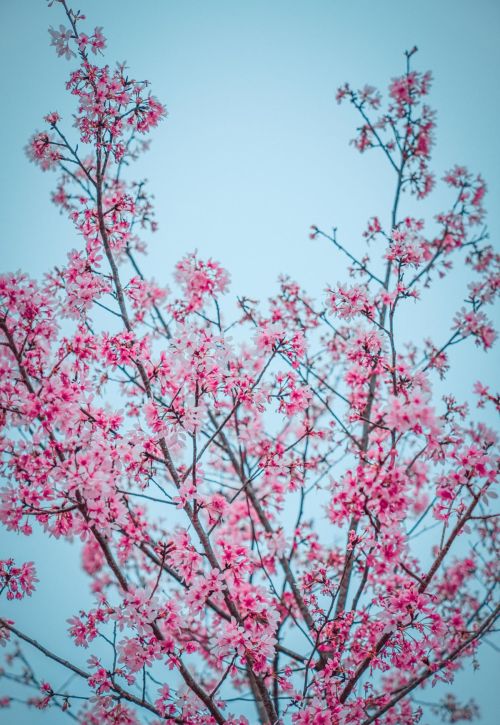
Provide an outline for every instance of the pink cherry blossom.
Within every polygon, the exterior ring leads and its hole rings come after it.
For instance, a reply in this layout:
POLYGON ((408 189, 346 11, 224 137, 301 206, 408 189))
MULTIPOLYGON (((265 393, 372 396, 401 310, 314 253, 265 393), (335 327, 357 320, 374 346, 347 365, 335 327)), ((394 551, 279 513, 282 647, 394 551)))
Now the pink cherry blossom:
MULTIPOLYGON (((52 199, 74 228, 75 249, 39 282, 21 272, 0 275, 0 524, 21 536, 44 535, 69 548, 88 580, 90 604, 64 617, 68 641, 50 641, 52 630, 20 629, 16 607, 25 607, 38 582, 33 562, 0 561, 0 591, 9 601, 12 618, 0 617, 0 643, 5 649, 0 708, 21 700, 39 711, 55 707, 90 725, 178 722, 193 725, 418 723, 425 710, 453 722, 474 717, 477 707, 450 694, 428 706, 419 691, 429 685, 448 686, 493 628, 500 612, 496 596, 499 526, 496 508, 498 438, 453 388, 454 345, 464 345, 479 408, 499 408, 498 394, 477 376, 476 345, 488 353, 497 337, 487 311, 500 293, 499 259, 484 228, 486 183, 459 164, 442 177, 432 167, 436 117, 428 104, 432 75, 413 69, 415 48, 405 54, 405 71, 390 81, 386 98, 372 85, 340 87, 336 100, 349 102, 360 119, 354 147, 380 154, 392 175, 393 203, 361 226, 359 257, 336 229, 330 234, 313 224, 308 245, 327 243, 346 262, 347 273, 316 299, 284 275, 271 299, 264 303, 231 293, 229 272, 203 251, 183 256, 168 279, 159 267, 156 281, 143 272, 144 232, 156 230, 152 196, 144 183, 127 178, 134 161, 148 148, 150 131, 166 117, 165 106, 126 67, 100 63, 107 44, 100 26, 84 32, 84 16, 61 1, 51 3, 67 24, 49 30, 57 54, 73 62, 65 90, 74 102, 73 126, 53 110, 27 145, 28 158, 57 176, 52 199), (407 306, 441 317, 449 335, 440 340, 404 333, 407 306), (455 317, 446 321, 439 305, 442 281, 456 266, 469 278, 455 317), (430 195, 440 177, 448 203, 427 218, 416 213, 415 203, 430 195), (33 649, 69 676, 46 680, 33 649), (408 205, 405 189, 416 198, 408 205)), ((64 572, 62 587, 72 587, 71 573, 64 572)))

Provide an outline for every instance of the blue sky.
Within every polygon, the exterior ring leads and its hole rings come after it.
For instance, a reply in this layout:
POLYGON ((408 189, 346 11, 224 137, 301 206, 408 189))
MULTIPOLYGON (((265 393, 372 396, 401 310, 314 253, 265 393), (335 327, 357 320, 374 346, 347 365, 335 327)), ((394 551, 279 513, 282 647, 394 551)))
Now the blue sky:
MULTIPOLYGON (((151 239, 151 254, 145 266, 158 279, 168 281, 174 261, 194 248, 221 261, 231 272, 234 293, 264 298, 274 291, 277 276, 284 271, 299 280, 313 296, 344 276, 344 264, 325 243, 307 239, 311 222, 326 229, 337 226, 341 240, 360 250, 360 235, 370 215, 388 219, 393 180, 376 154, 360 156, 348 145, 357 121, 350 108, 335 105, 335 89, 347 79, 354 85, 368 82, 382 87, 403 69, 403 50, 419 45, 415 66, 433 71, 435 79, 431 101, 439 113, 434 167, 438 176, 457 161, 483 173, 489 186, 489 227, 494 243, 500 234, 500 133, 500 86, 497 80, 500 67, 500 3, 496 0, 421 0, 417 3, 404 0, 301 0, 82 0, 76 5, 87 15, 91 26, 102 25, 108 40, 107 60, 127 60, 133 77, 150 79, 154 93, 168 106, 169 118, 155 133, 151 150, 134 169, 135 178, 147 177, 155 195, 160 232, 151 239)), ((48 201, 54 178, 30 165, 22 152, 26 141, 48 111, 59 110, 70 125, 71 104, 62 90, 70 65, 49 48, 48 25, 63 22, 57 3, 50 9, 43 0, 0 1, 0 22, 4 30, 0 52, 2 112, 0 119, 2 141, 0 235, 2 270, 20 268, 36 276, 65 259, 66 252, 78 243, 68 223, 48 201)), ((449 320, 463 299, 461 274, 454 274, 421 312, 408 313, 412 336, 429 333, 441 340, 449 328, 449 320)), ((481 672, 460 675, 460 688, 468 695, 475 695, 483 708, 483 724, 494 723, 500 703, 494 687, 495 653, 485 645, 481 672)), ((40 612, 53 607, 54 563, 58 546, 51 542, 32 553, 33 541, 4 540, 31 559, 37 554, 48 578, 29 606, 21 605, 20 616, 40 628, 33 606, 40 612)), ((499 354, 475 355, 475 369, 464 375, 472 348, 465 346, 451 358, 457 366, 449 381, 467 396, 477 376, 493 380, 499 354)), ((75 576, 75 585, 59 604, 67 616, 82 605, 83 586, 75 576)), ((448 196, 438 191, 419 213, 431 214, 446 207, 448 196)), ((65 548, 57 572, 74 577, 73 552, 65 548)), ((50 614, 44 624, 49 634, 57 635, 57 624, 50 614)), ((19 713, 18 724, 31 723, 32 715, 19 713)))

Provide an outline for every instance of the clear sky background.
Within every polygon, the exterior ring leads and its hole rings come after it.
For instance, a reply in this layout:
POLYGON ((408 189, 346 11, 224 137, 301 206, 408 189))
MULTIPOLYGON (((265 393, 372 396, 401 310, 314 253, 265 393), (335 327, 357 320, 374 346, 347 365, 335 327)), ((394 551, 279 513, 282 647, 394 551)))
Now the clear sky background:
MULTIPOLYGON (((360 234, 372 214, 388 219, 393 189, 392 176, 376 153, 361 156, 348 145, 357 121, 352 109, 335 105, 335 90, 341 83, 385 85, 388 79, 404 70, 403 50, 419 45, 415 65, 436 75, 430 103, 439 111, 434 167, 438 175, 457 162, 483 174, 489 186, 489 227, 494 244, 500 234, 500 83, 500 0, 378 0, 79 0, 76 6, 87 15, 90 26, 102 25, 108 40, 107 61, 127 60, 133 77, 151 80, 153 92, 167 105, 170 116, 155 133, 151 150, 133 170, 134 178, 147 177, 155 196, 160 232, 152 238, 146 270, 168 282, 174 262, 192 248, 219 260, 231 271, 234 292, 264 299, 276 288, 276 277, 284 271, 300 281, 314 297, 345 275, 345 264, 325 242, 308 240, 309 224, 328 229, 337 225, 340 239, 355 251, 361 248, 360 234)), ((0 59, 2 163, 0 169, 1 200, 0 217, 1 270, 21 269, 37 276, 65 259, 66 252, 79 243, 69 224, 48 201, 54 178, 29 164, 22 148, 48 111, 59 110, 69 126, 72 107, 63 87, 71 65, 49 48, 48 25, 63 22, 59 5, 48 8, 44 0, 0 0, 0 59)), ((84 580, 77 574, 78 562, 70 548, 38 538, 20 539, 3 535, 0 552, 36 560, 43 579, 33 600, 9 608, 9 614, 47 641, 59 638, 60 648, 70 654, 60 622, 88 603, 84 580)), ((463 300, 463 279, 458 272, 442 285, 427 305, 407 314, 408 335, 416 339, 427 334, 445 340, 452 316, 463 300)), ((484 644, 480 672, 467 671, 458 677, 462 696, 475 696, 482 708, 482 724, 494 725, 500 706, 495 679, 496 653, 484 644)), ((467 398, 477 377, 493 381, 499 352, 484 356, 470 345, 454 351, 452 361, 457 366, 448 381, 467 398)), ((420 207, 422 216, 445 209, 450 197, 440 191, 420 207)), ((16 723, 59 722, 58 715, 35 715, 18 710, 16 723)), ((0 722, 11 723, 12 713, 0 711, 0 722)))

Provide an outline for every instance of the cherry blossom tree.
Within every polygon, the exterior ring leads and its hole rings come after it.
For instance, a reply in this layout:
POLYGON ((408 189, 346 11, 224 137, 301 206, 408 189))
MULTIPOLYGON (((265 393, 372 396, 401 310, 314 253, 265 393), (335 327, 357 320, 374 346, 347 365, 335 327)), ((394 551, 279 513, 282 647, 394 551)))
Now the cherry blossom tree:
MULTIPOLYGON (((52 200, 74 225, 79 242, 66 261, 37 282, 21 272, 0 276, 1 522, 7 529, 29 537, 37 528, 49 536, 74 542, 95 603, 88 611, 77 611, 66 624, 76 658, 63 658, 57 645, 1 616, 0 639, 6 648, 1 705, 8 708, 14 687, 34 709, 58 708, 80 723, 290 723, 317 725, 333 723, 417 723, 423 715, 418 692, 438 682, 451 683, 457 670, 474 658, 481 639, 494 628, 500 609, 495 593, 498 525, 493 492, 498 463, 497 435, 454 395, 434 392, 445 384, 452 345, 491 349, 496 335, 486 313, 499 289, 498 258, 488 242, 483 204, 486 187, 482 178, 457 165, 438 182, 448 188, 449 206, 426 221, 408 213, 409 200, 429 197, 437 183, 430 165, 436 117, 427 103, 432 77, 413 68, 416 48, 406 53, 403 74, 391 80, 385 100, 375 88, 340 87, 337 100, 351 105, 360 122, 353 143, 357 150, 382 154, 393 175, 394 198, 388 225, 375 216, 365 226, 366 253, 358 259, 338 235, 312 226, 310 237, 349 259, 349 279, 331 285, 317 301, 286 276, 266 306, 241 296, 231 305, 228 273, 215 261, 191 253, 176 264, 171 290, 141 272, 145 230, 155 230, 153 203, 145 184, 128 179, 130 165, 148 146, 148 134, 167 114, 145 81, 135 81, 126 67, 99 64, 107 45, 100 26, 90 32, 82 14, 69 8, 65 0, 52 0, 57 26, 50 29, 51 45, 72 67, 66 87, 76 103, 73 122, 50 111, 26 151, 40 169, 58 174, 52 200), (465 266, 471 275, 464 305, 451 321, 449 338, 400 344, 403 311, 436 289, 454 264, 465 266), (53 663, 43 676, 32 661, 36 650, 53 663)), ((0 592, 10 600, 31 596, 38 582, 33 562, 0 560, 0 592)), ((448 722, 473 719, 477 707, 450 694, 430 709, 448 722)), ((499 399, 485 384, 475 383, 478 407, 499 407, 499 399)))

